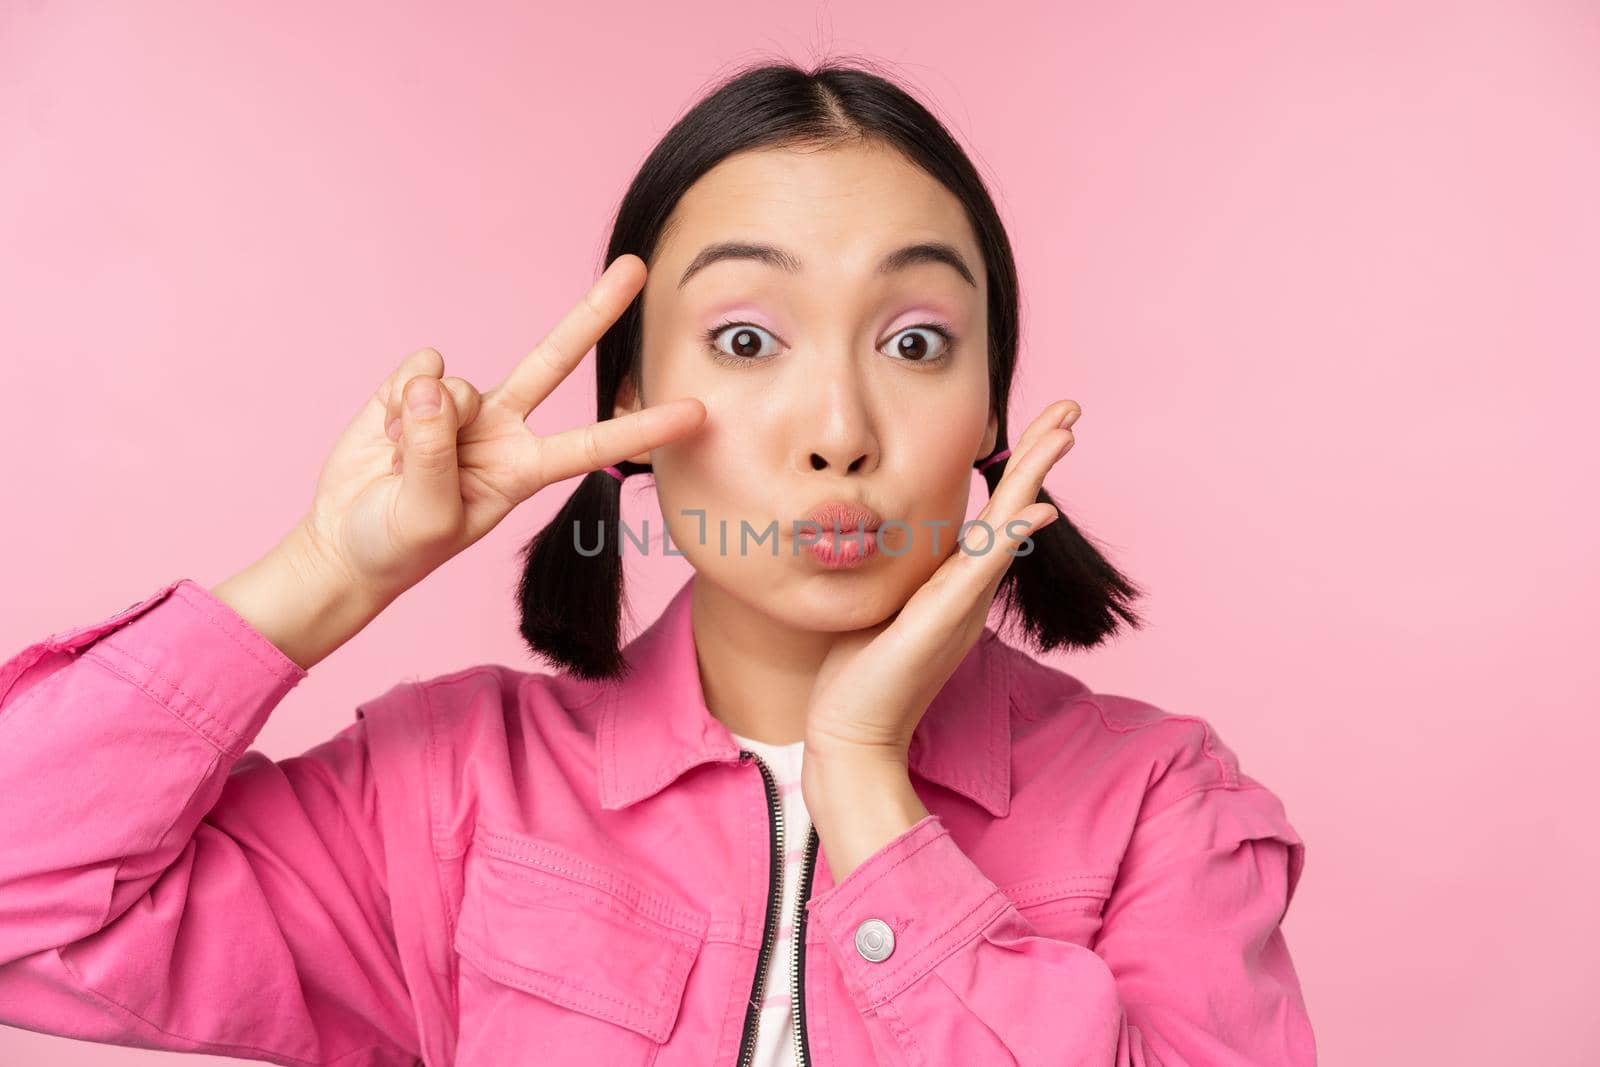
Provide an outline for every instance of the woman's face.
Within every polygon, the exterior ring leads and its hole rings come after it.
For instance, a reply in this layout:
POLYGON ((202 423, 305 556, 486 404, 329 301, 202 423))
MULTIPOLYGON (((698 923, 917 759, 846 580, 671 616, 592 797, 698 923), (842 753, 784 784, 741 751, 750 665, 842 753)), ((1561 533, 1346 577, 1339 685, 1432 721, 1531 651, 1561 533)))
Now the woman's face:
MULTIPOLYGON (((952 551, 967 508, 975 461, 993 450, 997 423, 989 415, 985 270, 978 244, 957 198, 890 148, 871 144, 814 151, 775 149, 744 153, 724 161, 691 186, 668 221, 643 290, 643 402, 654 405, 683 395, 701 398, 709 414, 698 434, 631 458, 651 464, 674 549, 683 553, 703 579, 796 628, 839 632, 873 625, 897 611, 952 551), (820 538, 804 521, 813 508, 833 500, 866 505, 885 521, 875 538, 882 547, 853 566, 831 567, 806 543, 820 538), (945 246, 961 265, 924 253, 881 265, 891 254, 916 245, 945 246), (744 250, 707 258, 705 250, 725 243, 773 249, 763 256, 744 250)), ((619 394, 618 414, 640 406, 630 385, 619 394)))

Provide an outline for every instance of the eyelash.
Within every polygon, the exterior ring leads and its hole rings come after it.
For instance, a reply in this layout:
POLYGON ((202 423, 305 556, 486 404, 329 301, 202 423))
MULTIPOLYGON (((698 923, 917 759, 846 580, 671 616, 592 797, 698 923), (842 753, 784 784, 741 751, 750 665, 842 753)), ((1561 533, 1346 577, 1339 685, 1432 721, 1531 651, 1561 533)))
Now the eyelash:
MULTIPOLYGON (((768 335, 772 332, 756 324, 742 321, 730 321, 716 325, 705 332, 704 341, 713 359, 721 363, 731 365, 748 365, 761 362, 772 357, 741 357, 729 355, 717 346, 716 340, 719 335, 735 326, 749 327, 768 335)), ((939 335, 945 343, 943 353, 936 358, 928 360, 898 360, 918 367, 939 366, 951 359, 957 338, 951 328, 945 323, 929 321, 911 324, 901 328, 893 336, 915 329, 926 329, 939 335)))

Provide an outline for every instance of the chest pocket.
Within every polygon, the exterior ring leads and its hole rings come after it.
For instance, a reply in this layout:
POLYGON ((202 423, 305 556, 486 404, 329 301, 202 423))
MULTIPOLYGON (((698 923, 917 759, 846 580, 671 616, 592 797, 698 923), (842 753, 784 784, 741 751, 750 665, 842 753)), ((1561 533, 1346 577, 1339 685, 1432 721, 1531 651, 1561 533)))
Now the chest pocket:
POLYGON ((709 919, 621 872, 596 863, 557 843, 479 827, 464 861, 463 897, 453 945, 463 961, 460 983, 458 1064, 581 1063, 645 1067, 672 1034, 689 974, 704 944, 709 919))
POLYGON ((1102 915, 1115 878, 1114 873, 1101 874, 1083 874, 1032 879, 1003 886, 1002 890, 1012 901, 1020 913, 1044 935, 1090 947, 1101 927, 1102 915))

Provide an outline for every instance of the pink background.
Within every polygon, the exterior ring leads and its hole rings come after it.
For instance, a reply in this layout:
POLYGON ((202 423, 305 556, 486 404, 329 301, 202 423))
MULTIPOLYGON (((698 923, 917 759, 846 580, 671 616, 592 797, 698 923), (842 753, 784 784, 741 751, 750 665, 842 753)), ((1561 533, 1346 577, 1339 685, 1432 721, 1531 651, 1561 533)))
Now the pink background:
MULTIPOLYGON (((975 154, 1012 230, 1024 289, 1024 350, 1014 420, 1063 395, 1084 405, 1076 449, 1051 477, 1054 494, 1150 593, 1148 630, 1062 664, 1092 685, 1209 718, 1252 774, 1276 789, 1308 845, 1308 868, 1286 926, 1326 1064, 1593 1064, 1600 1055, 1592 745, 1596 744, 1595 402, 1600 264, 1600 12, 1587 3, 1282 5, 653 4, 396 12, 395 5, 100 5, 100 11, 9 0, 0 4, 0 317, 3 328, 4 588, 0 657, 51 631, 106 616, 180 575, 211 586, 267 550, 303 509, 335 433, 406 352, 430 344, 480 389, 496 383, 599 271, 609 213, 653 141, 715 79, 745 59, 864 53, 910 81, 975 154)), ((393 681, 490 661, 530 666, 515 629, 516 554, 571 486, 542 493, 315 670, 268 724, 257 747, 280 759, 324 739, 393 681)), ((0 1028, 0 1063, 197 1062, 0 1028)), ((686 573, 661 555, 631 562, 636 620, 649 621, 686 573)), ((589 361, 530 422, 547 431, 591 417, 589 361)), ((629 485, 628 514, 654 515, 653 498, 629 485)))

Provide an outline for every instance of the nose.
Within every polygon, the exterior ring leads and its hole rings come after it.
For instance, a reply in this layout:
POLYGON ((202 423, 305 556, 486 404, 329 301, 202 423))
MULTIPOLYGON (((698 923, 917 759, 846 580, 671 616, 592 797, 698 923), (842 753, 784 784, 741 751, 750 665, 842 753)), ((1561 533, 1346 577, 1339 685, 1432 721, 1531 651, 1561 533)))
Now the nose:
POLYGON ((810 460, 811 469, 815 471, 823 471, 831 468, 845 472, 858 472, 864 467, 867 461, 867 453, 863 451, 847 462, 841 462, 829 459, 829 451, 811 451, 810 460))
POLYGON ((879 459, 879 444, 876 434, 876 406, 860 367, 847 351, 838 351, 835 357, 821 356, 802 369, 793 384, 795 460, 800 472, 831 471, 839 475, 865 473, 875 468, 879 459))

